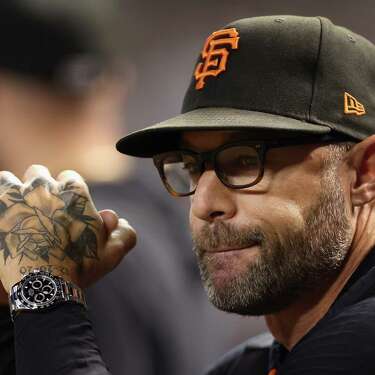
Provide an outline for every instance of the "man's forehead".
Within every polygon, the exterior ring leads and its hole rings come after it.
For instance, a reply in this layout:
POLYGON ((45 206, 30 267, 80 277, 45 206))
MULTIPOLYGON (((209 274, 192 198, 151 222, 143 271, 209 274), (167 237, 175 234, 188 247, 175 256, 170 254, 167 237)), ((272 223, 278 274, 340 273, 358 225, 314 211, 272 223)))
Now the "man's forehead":
POLYGON ((201 130, 199 131, 187 131, 182 133, 181 137, 180 146, 184 147, 200 149, 209 149, 217 147, 222 144, 234 141, 245 139, 250 139, 256 141, 274 139, 274 135, 269 132, 265 133, 261 132, 257 132, 242 130, 235 131, 231 130, 201 130))

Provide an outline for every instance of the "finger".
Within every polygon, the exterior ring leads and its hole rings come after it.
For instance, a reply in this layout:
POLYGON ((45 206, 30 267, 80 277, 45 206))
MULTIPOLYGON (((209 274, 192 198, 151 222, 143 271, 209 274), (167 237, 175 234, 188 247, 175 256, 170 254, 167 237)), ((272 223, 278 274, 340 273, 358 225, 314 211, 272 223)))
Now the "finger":
POLYGON ((26 194, 30 191, 40 186, 43 186, 47 188, 47 190, 51 191, 56 189, 56 181, 51 175, 48 169, 44 166, 35 164, 30 166, 26 171, 23 177, 24 185, 24 194, 26 194))
POLYGON ((119 221, 118 215, 112 210, 106 209, 108 210, 105 210, 99 211, 100 216, 102 217, 105 228, 108 236, 109 236, 112 231, 115 230, 118 224, 118 219, 119 221))
POLYGON ((24 183, 26 183, 37 178, 43 178, 47 180, 55 181, 52 177, 47 167, 46 167, 42 165, 35 164, 33 165, 32 165, 26 170, 24 175, 23 178, 24 183))
POLYGON ((64 170, 56 178, 58 184, 59 196, 65 203, 65 211, 69 214, 65 217, 70 220, 69 227, 69 232, 71 240, 86 250, 81 254, 77 254, 77 260, 83 263, 87 257, 96 259, 97 254, 104 245, 106 237, 106 233, 102 219, 98 213, 90 195, 89 190, 82 176, 74 170, 64 170))
POLYGON ((73 240, 78 239, 80 234, 89 224, 92 230, 93 228, 101 245, 103 237, 105 237, 103 231, 102 219, 98 213, 90 195, 88 187, 83 178, 80 174, 72 170, 64 170, 56 178, 58 184, 59 196, 65 202, 65 206, 71 217, 75 221, 73 226, 69 229, 73 240))
POLYGON ((58 183, 60 192, 61 191, 73 190, 79 193, 83 193, 88 196, 88 188, 85 182, 85 181, 81 175, 75 171, 71 170, 64 170, 58 175, 56 179, 58 183))
POLYGON ((117 227, 111 232, 109 236, 103 252, 101 262, 103 266, 103 271, 106 273, 110 271, 115 268, 126 254, 130 252, 134 248, 136 244, 137 238, 136 232, 133 227, 129 224, 127 220, 119 218, 117 227))
POLYGON ((16 187, 20 187, 22 184, 22 182, 12 173, 8 171, 0 171, 0 186, 3 187, 9 187, 7 188, 16 187))
POLYGON ((2 212, 8 207, 14 204, 18 200, 22 199, 21 191, 22 183, 15 175, 8 171, 0 171, 0 212, 2 212))
POLYGON ((106 251, 110 252, 120 247, 124 253, 124 256, 128 252, 135 247, 137 240, 137 235, 135 229, 131 226, 127 220, 123 218, 119 218, 117 227, 110 234, 107 242, 106 251))

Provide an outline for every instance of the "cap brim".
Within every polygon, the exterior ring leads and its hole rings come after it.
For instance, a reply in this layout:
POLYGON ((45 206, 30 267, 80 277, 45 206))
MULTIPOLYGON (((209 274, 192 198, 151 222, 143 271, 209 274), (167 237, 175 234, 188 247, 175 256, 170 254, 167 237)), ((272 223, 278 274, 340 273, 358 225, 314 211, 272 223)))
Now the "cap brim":
POLYGON ((116 145, 117 150, 122 153, 133 156, 142 157, 151 157, 156 154, 175 149, 179 147, 180 136, 181 132, 187 131, 206 130, 245 130, 254 134, 254 139, 260 139, 259 135, 266 132, 270 134, 294 136, 303 135, 321 135, 329 133, 331 131, 330 127, 302 121, 293 118, 260 112, 229 108, 218 107, 218 108, 211 107, 209 108, 200 108, 180 115, 165 121, 135 132, 129 134, 118 141, 116 145))

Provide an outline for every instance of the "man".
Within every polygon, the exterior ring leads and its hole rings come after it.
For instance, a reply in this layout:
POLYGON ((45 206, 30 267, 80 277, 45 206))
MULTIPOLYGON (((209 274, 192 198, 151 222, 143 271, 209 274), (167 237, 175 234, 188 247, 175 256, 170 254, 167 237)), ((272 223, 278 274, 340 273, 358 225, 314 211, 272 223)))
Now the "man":
MULTIPOLYGON (((191 196, 190 221, 195 250, 209 298, 218 308, 243 315, 264 315, 274 339, 271 349, 248 342, 222 359, 208 374, 337 374, 374 374, 373 348, 374 336, 374 233, 375 165, 374 108, 375 46, 362 37, 335 25, 326 19, 285 16, 253 18, 237 21, 214 33, 207 39, 185 98, 182 115, 125 137, 116 146, 121 152, 142 157, 152 157, 166 187, 174 196, 191 196)), ((11 296, 16 336, 16 355, 19 373, 107 374, 92 338, 82 301, 77 296, 75 304, 58 303, 43 315, 36 299, 51 298, 39 296, 39 289, 53 276, 32 272, 22 281, 14 264, 13 248, 21 250, 25 247, 11 241, 9 264, 1 266, 1 280, 11 296), (54 338, 47 337, 46 326, 54 338), (40 360, 47 352, 48 360, 40 360)), ((10 174, 3 194, 5 215, 0 229, 18 218, 9 201, 17 188, 19 192, 14 198, 22 202, 29 200, 30 171, 23 184, 10 174)), ((56 257, 52 260, 67 269, 66 278, 80 283, 80 274, 74 265, 56 257)), ((32 201, 35 209, 52 201, 45 196, 46 180, 32 201)), ((48 176, 52 190, 66 192, 67 183, 54 181, 48 176)), ((62 218, 71 232, 77 225, 66 213, 62 218)), ((69 179, 70 186, 82 188, 79 176, 69 179)), ((42 266, 38 258, 30 264, 30 268, 42 266)))

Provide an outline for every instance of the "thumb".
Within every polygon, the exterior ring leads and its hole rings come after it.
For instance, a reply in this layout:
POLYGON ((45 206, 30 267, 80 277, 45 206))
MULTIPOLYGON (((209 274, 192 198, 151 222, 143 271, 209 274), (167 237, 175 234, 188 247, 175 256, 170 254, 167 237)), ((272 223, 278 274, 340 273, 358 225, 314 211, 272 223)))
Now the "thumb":
POLYGON ((115 251, 119 248, 121 248, 123 254, 122 254, 121 258, 128 252, 136 245, 137 237, 136 232, 126 219, 118 217, 117 213, 112 210, 107 209, 99 212, 99 213, 103 220, 104 225, 106 229, 107 235, 107 242, 105 248, 106 253, 115 251))
POLYGON ((137 236, 136 232, 133 227, 129 224, 127 220, 120 218, 118 220, 117 227, 112 231, 108 237, 107 242, 105 249, 106 254, 110 261, 114 263, 112 268, 114 268, 121 260, 131 249, 135 247, 137 240, 137 236))
MULTIPOLYGON (((113 212, 108 215, 112 217, 106 223, 107 214, 105 214, 106 219, 103 218, 106 226, 108 223, 111 230, 110 222, 114 217, 117 222, 117 226, 109 234, 100 255, 100 260, 86 259, 84 266, 84 273, 85 277, 83 278, 81 287, 85 288, 111 271, 118 265, 126 254, 136 245, 137 237, 136 232, 124 218, 117 219, 117 215, 113 216, 113 212)), ((102 217, 102 212, 100 214, 102 217)))
POLYGON ((105 274, 111 271, 120 263, 124 256, 128 254, 130 250, 134 248, 136 244, 137 238, 136 232, 133 227, 129 224, 127 220, 120 218, 118 221, 117 227, 112 231, 108 237, 103 253, 103 257, 101 261, 101 273, 105 274))
POLYGON ((100 211, 99 210, 99 215, 100 215, 103 221, 107 234, 108 237, 114 229, 115 230, 118 224, 118 220, 119 220, 117 213, 115 211, 108 209, 100 211))

